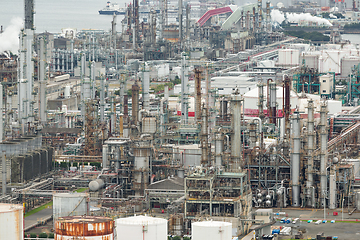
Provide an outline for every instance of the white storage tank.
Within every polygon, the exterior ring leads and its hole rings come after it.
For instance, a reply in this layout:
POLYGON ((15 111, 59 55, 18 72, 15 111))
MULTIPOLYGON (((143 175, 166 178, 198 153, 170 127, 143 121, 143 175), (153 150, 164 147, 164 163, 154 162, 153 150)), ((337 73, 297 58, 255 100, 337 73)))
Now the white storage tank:
POLYGON ((279 49, 279 56, 278 65, 283 66, 297 66, 299 65, 300 51, 296 49, 279 49))
POLYGON ((55 220, 60 217, 69 216, 71 216, 86 215, 88 211, 88 194, 84 193, 57 193, 53 195, 53 217, 55 220))
POLYGON ((0 239, 19 240, 20 240, 24 239, 23 226, 23 206, 19 205, 0 203, 0 239))
POLYGON ((70 92, 71 86, 70 85, 66 85, 64 91, 64 98, 69 98, 70 96, 70 92))
POLYGON ((99 178, 99 179, 94 180, 89 183, 89 189, 92 191, 97 191, 105 186, 104 180, 103 180, 99 178))
MULTIPOLYGON (((244 111, 245 115, 257 117, 258 115, 258 103, 259 97, 258 99, 259 92, 258 88, 256 88, 251 90, 244 94, 244 111)), ((282 116, 283 100, 283 89, 281 86, 277 86, 276 89, 277 114, 280 118, 282 116)), ((292 111, 293 112, 298 104, 298 99, 299 99, 297 95, 294 91, 290 90, 290 107, 292 111)), ((265 85, 264 90, 264 105, 263 107, 265 115, 267 112, 266 99, 267 101, 267 88, 265 85)))
POLYGON ((303 54, 302 56, 301 54, 300 61, 300 65, 304 64, 303 63, 303 59, 305 62, 305 66, 309 68, 311 68, 318 69, 319 65, 319 56, 317 55, 303 54))
POLYGON ((165 219, 146 216, 133 216, 135 217, 120 218, 115 220, 115 240, 122 240, 124 239, 129 240, 137 240, 141 239, 146 240, 167 240, 168 226, 168 221, 165 219))
POLYGON ((360 57, 356 56, 350 56, 348 57, 343 57, 341 60, 341 75, 342 77, 346 77, 350 75, 352 71, 353 70, 351 69, 360 64, 360 57))
POLYGON ((71 240, 75 239, 88 240, 114 240, 114 222, 111 218, 95 216, 71 216, 67 217, 63 217, 59 218, 55 221, 55 240, 71 240))
POLYGON ((232 224, 228 222, 212 221, 205 221, 201 222, 196 222, 192 223, 192 240, 209 240, 207 239, 216 240, 231 240, 232 238, 232 224))

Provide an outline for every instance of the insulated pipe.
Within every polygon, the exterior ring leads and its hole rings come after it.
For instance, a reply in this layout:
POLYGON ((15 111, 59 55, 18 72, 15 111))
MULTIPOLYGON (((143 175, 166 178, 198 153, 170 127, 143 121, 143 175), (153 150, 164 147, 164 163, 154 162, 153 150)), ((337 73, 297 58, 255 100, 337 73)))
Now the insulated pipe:
POLYGON ((321 174, 320 182, 322 201, 320 201, 322 205, 322 207, 327 207, 323 205, 327 203, 324 200, 325 197, 326 199, 327 187, 326 164, 327 157, 328 153, 327 148, 327 136, 327 107, 326 102, 323 102, 320 107, 320 125, 319 123, 320 129, 320 176, 321 174))
POLYGON ((300 175, 300 152, 301 148, 300 123, 300 117, 298 112, 295 112, 292 119, 292 140, 293 138, 292 153, 290 154, 291 162, 291 168, 292 190, 292 204, 295 208, 296 207, 300 206, 300 181, 299 183, 300 175))

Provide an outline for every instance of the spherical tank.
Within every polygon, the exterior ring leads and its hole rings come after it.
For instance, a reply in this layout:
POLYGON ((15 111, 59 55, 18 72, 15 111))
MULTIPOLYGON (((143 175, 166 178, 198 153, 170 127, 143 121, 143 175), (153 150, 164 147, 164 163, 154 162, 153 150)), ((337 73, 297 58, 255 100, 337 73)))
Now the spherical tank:
POLYGON ((114 223, 111 218, 94 216, 69 216, 58 218, 55 222, 55 240, 66 240, 81 239, 77 237, 79 237, 83 240, 114 240, 114 223))
POLYGON ((88 199, 87 201, 88 195, 85 193, 56 193, 53 197, 53 217, 55 220, 60 217, 69 216, 84 215, 87 213, 88 209, 88 199))
POLYGON ((192 223, 192 240, 209 240, 207 239, 216 240, 231 240, 232 238, 232 224, 228 222, 212 221, 205 221, 201 222, 196 222, 192 223))
POLYGON ((92 181, 89 183, 89 189, 92 191, 97 191, 102 188, 103 188, 105 184, 103 180, 101 179, 97 179, 92 181))
POLYGON ((21 205, 17 205, 0 203, 0 239, 5 239, 20 240, 24 239, 23 228, 23 206, 21 205))
POLYGON ((168 231, 167 221, 166 219, 149 217, 147 216, 133 216, 135 217, 121 218, 115 220, 115 236, 116 240, 123 240, 126 235, 126 240, 140 240, 138 239, 147 240, 166 240, 168 231))

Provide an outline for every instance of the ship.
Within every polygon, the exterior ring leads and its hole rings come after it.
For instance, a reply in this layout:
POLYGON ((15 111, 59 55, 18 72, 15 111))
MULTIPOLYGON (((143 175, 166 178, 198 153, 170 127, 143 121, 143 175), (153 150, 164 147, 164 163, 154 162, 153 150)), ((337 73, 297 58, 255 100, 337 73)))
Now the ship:
POLYGON ((99 9, 99 14, 104 15, 125 15, 126 12, 124 8, 120 8, 118 4, 116 3, 112 3, 109 1, 108 0, 106 7, 100 10, 99 9))

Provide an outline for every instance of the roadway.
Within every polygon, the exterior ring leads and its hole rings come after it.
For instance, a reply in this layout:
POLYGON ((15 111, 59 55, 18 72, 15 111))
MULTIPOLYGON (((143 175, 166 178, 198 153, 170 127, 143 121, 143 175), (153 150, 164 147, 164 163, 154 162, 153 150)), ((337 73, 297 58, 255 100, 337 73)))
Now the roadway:
POLYGON ((29 216, 24 219, 24 230, 25 232, 39 225, 44 225, 41 223, 44 223, 48 221, 52 218, 53 211, 52 206, 49 206, 49 207, 42 210, 29 216))

